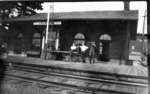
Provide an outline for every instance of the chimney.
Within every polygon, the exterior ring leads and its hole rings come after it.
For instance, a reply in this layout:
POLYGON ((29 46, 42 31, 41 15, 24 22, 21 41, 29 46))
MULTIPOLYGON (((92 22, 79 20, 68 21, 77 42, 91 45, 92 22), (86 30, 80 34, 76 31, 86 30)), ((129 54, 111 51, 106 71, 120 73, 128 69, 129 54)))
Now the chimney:
POLYGON ((129 4, 131 2, 127 1, 124 1, 124 9, 125 11, 129 11, 130 10, 129 7, 130 9, 129 4))

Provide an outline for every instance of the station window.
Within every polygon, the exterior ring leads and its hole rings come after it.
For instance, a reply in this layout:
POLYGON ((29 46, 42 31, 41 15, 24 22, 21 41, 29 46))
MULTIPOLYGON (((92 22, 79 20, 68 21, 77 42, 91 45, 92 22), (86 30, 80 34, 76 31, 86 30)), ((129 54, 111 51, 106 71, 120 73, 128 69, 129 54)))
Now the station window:
POLYGON ((41 43, 41 34, 39 33, 35 33, 33 34, 32 45, 35 47, 40 47, 41 43))
POLYGON ((77 33, 74 38, 75 40, 75 44, 80 44, 85 43, 85 37, 83 33, 77 33))
POLYGON ((14 51, 16 54, 20 54, 23 50, 24 48, 24 44, 23 37, 24 37, 22 33, 19 33, 16 37, 15 46, 14 44, 15 48, 14 51))
POLYGON ((23 34, 21 33, 19 33, 17 37, 17 38, 22 39, 23 38, 23 34))
POLYGON ((100 36, 99 39, 102 40, 111 40, 111 36, 107 34, 104 34, 100 36))
POLYGON ((51 50, 53 49, 54 51, 55 47, 56 35, 56 31, 51 31, 53 32, 49 32, 48 35, 48 49, 52 49, 51 50))
POLYGON ((18 45, 22 45, 23 44, 23 40, 24 36, 22 33, 19 33, 17 36, 17 43, 18 45))

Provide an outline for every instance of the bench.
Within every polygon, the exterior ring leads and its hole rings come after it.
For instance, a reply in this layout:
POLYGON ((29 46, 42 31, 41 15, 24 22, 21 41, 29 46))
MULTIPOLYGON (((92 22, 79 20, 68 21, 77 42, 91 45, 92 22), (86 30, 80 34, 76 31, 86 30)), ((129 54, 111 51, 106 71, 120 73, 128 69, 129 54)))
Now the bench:
POLYGON ((61 51, 53 50, 55 51, 49 50, 47 50, 46 53, 46 59, 50 59, 61 60, 70 61, 71 57, 71 53, 74 57, 75 56, 79 54, 77 52, 65 51, 61 51))

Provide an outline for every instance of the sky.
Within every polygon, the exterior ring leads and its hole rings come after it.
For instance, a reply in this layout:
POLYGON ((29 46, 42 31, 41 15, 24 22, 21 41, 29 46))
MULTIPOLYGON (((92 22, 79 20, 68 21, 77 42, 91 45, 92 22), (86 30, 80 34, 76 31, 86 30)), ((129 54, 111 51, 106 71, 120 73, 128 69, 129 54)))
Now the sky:
MULTIPOLYGON (((50 4, 54 5, 54 12, 66 12, 81 11, 114 11, 112 10, 119 11, 124 10, 123 2, 119 1, 121 2, 117 2, 111 1, 113 2, 108 1, 110 2, 58 2, 52 3, 50 4)), ((138 22, 137 33, 143 33, 143 26, 144 18, 145 10, 147 9, 147 5, 145 1, 133 1, 131 2, 130 3, 130 10, 138 10, 139 12, 139 17, 138 22)), ((41 11, 36 11, 39 13, 44 13, 48 12, 50 3, 45 3, 41 6, 43 6, 43 10, 41 11)), ((147 16, 145 19, 145 26, 144 33, 147 33, 147 16)))

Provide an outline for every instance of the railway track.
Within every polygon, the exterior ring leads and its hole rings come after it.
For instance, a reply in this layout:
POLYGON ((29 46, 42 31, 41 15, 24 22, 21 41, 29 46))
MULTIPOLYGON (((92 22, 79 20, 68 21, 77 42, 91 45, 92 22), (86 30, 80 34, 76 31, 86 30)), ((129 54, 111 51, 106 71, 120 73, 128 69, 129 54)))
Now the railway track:
POLYGON ((148 85, 149 84, 145 82, 147 81, 143 82, 134 82, 126 80, 120 80, 116 79, 118 80, 106 79, 96 78, 85 76, 80 75, 66 74, 58 72, 44 71, 39 70, 41 69, 36 69, 27 67, 17 66, 19 65, 15 65, 13 66, 15 70, 23 71, 35 73, 43 74, 47 76, 52 75, 52 76, 56 76, 68 78, 80 79, 88 81, 103 82, 103 83, 116 84, 130 86, 143 87, 147 87, 148 85))
MULTIPOLYGON (((105 84, 104 84, 97 82, 92 81, 88 80, 90 81, 85 81, 80 79, 80 80, 70 78, 66 78, 58 76, 54 76, 50 75, 49 76, 42 74, 37 73, 37 74, 35 73, 20 71, 20 73, 16 72, 16 75, 13 69, 13 72, 11 69, 11 72, 6 73, 6 77, 9 78, 18 80, 22 79, 21 80, 29 82, 37 82, 43 84, 45 84, 49 86, 57 86, 59 88, 69 89, 76 90, 83 92, 86 94, 85 92, 87 92, 93 94, 105 93, 106 94, 136 94, 136 93, 132 91, 131 93, 131 91, 121 90, 115 90, 114 88, 114 90, 107 87, 103 88, 103 87, 107 85, 105 84), (87 87, 87 84, 81 84, 82 82, 90 84, 87 87), (62 81, 63 80, 65 81, 62 81)), ((110 84, 109 87, 111 87, 110 84)))
MULTIPOLYGON (((76 73, 68 74, 70 73, 63 72, 59 72, 62 70, 56 71, 55 69, 55 71, 50 68, 44 68, 37 66, 30 66, 22 64, 13 63, 13 65, 11 65, 11 73, 8 69, 7 77, 9 77, 17 79, 21 79, 27 81, 32 81, 39 82, 44 84, 58 86, 56 87, 63 88, 76 89, 83 92, 89 92, 92 94, 99 94, 99 92, 102 92, 108 94, 136 94, 135 88, 147 88, 148 85, 146 79, 141 77, 140 79, 144 80, 140 82, 134 81, 133 81, 126 79, 114 80, 114 78, 113 76, 111 80, 108 76, 108 79, 106 79, 107 77, 106 76, 101 78, 96 78, 84 75, 82 75, 83 73, 78 74, 76 73), (15 71, 20 72, 25 72, 20 74, 15 74, 14 70, 15 71), (119 90, 115 87, 119 87, 120 88, 119 90), (79 83, 83 83, 84 81, 84 84, 81 84, 79 83), (51 80, 54 79, 56 80, 51 80), (28 75, 25 75, 26 74, 28 75)), ((8 64, 7 66, 9 67, 8 64)), ((132 76, 131 78, 133 78, 132 76)))
MULTIPOLYGON (((30 64, 16 63, 14 63, 10 66, 13 67, 15 69, 28 71, 42 73, 49 75, 50 73, 54 75, 55 74, 62 76, 71 77, 83 78, 83 79, 85 78, 97 80, 97 81, 101 79, 104 81, 107 81, 111 83, 111 80, 112 82, 117 84, 119 81, 119 84, 125 85, 126 82, 126 85, 140 86, 147 87, 148 82, 148 78, 146 77, 140 76, 124 75, 112 73, 96 72, 89 72, 81 70, 78 70, 68 69, 55 67, 47 66, 34 65, 30 64)), ((8 64, 7 65, 8 67, 8 64)))

